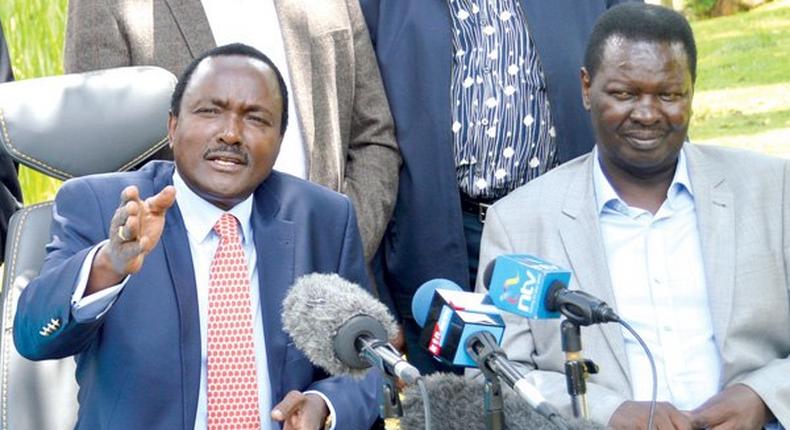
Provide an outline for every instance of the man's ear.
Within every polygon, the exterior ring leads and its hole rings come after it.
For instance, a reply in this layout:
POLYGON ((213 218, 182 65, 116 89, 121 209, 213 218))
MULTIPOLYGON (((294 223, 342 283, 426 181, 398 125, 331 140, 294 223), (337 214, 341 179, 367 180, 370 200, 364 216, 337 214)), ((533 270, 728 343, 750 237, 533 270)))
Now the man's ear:
POLYGON ((580 74, 582 97, 583 105, 585 109, 589 111, 591 106, 590 97, 590 93, 591 77, 589 73, 585 67, 580 68, 580 74))
POLYGON ((173 146, 173 141, 174 141, 173 137, 177 126, 178 117, 170 110, 168 120, 168 131, 167 135, 168 143, 169 148, 172 150, 173 146))

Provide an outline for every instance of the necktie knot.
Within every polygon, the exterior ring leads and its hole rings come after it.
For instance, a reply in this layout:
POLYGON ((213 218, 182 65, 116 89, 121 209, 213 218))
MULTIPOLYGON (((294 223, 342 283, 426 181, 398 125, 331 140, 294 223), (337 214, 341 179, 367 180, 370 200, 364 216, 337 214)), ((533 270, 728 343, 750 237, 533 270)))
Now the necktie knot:
POLYGON ((213 228, 222 240, 232 240, 237 241, 239 236, 238 229, 238 221, 235 216, 229 213, 224 213, 216 223, 213 228))

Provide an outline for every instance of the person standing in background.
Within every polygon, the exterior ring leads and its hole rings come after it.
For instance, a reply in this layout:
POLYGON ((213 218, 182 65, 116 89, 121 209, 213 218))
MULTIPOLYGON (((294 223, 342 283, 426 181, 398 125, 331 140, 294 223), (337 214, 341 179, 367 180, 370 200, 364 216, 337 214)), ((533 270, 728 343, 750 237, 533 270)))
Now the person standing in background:
POLYGON ((154 65, 163 67, 178 75, 189 62, 202 52, 218 45, 237 42, 245 43, 267 53, 282 70, 288 90, 295 96, 289 113, 294 123, 285 136, 275 169, 325 186, 348 195, 355 205, 366 256, 369 260, 377 248, 392 212, 396 197, 400 157, 394 135, 393 125, 374 55, 357 0, 70 0, 69 5, 64 60, 67 73, 134 65, 154 65))
MULTIPOLYGON (((8 231, 8 223, 10 218, 17 209, 19 209, 23 200, 21 188, 17 177, 18 173, 17 167, 11 158, 4 150, 0 149, 0 263, 4 262, 4 256, 5 244, 8 231)), ((13 81, 14 79, 9 52, 7 48, 1 23, 0 26, 0 82, 4 82, 13 81)))
POLYGON ((477 272, 480 237, 487 207, 510 191, 561 163, 590 150, 594 143, 590 121, 582 106, 578 78, 587 38, 598 15, 621 0, 576 1, 572 0, 359 0, 373 41, 396 126, 396 134, 404 161, 394 214, 376 260, 378 283, 386 285, 404 325, 410 360, 425 372, 435 369, 433 360, 417 344, 420 330, 410 313, 412 295, 421 284, 433 278, 447 278, 470 290, 477 272))

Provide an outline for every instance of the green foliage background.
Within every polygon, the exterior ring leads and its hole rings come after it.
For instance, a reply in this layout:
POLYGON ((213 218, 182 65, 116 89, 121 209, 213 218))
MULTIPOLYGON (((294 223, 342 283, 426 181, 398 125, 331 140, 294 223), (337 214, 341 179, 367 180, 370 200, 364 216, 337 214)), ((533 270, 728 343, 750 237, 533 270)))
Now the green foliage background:
MULTIPOLYGON (((44 76, 63 74, 62 55, 64 31, 66 18, 67 0, 0 0, 0 18, 12 60, 12 66, 17 80, 44 76)), ((26 204, 52 199, 60 183, 25 167, 20 167, 20 179, 26 204)))

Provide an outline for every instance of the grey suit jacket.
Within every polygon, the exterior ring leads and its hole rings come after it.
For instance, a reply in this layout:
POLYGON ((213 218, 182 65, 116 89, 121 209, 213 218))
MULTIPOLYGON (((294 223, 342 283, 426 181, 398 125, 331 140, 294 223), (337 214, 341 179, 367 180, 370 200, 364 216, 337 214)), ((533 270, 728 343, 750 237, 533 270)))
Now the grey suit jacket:
MULTIPOLYGON (((684 146, 694 193, 715 339, 722 361, 721 388, 742 382, 758 393, 785 428, 790 426, 790 298, 787 270, 790 264, 790 162, 743 151, 688 144, 684 146)), ((480 263, 482 268, 497 255, 515 253, 533 254, 572 270, 571 288, 587 291, 616 307, 599 225, 592 179, 593 156, 587 154, 563 165, 512 193, 498 202, 489 210, 483 234, 480 263)), ((570 405, 563 374, 564 355, 561 349, 558 320, 528 320, 510 315, 503 345, 511 358, 523 362, 534 370, 528 376, 551 402, 570 415, 570 405)), ((630 375, 621 328, 614 324, 582 328, 584 355, 600 365, 600 373, 591 377, 588 392, 592 418, 605 424, 620 403, 631 398, 631 381, 636 378, 650 378, 650 375, 630 375)), ((484 290, 480 277, 477 290, 484 290)))
MULTIPOLYGON (((355 205, 367 258, 371 257, 378 245, 391 215, 395 200, 401 159, 394 136, 394 127, 368 33, 357 0, 273 0, 280 22, 296 105, 309 155, 311 181, 348 195, 355 205)), ((191 60, 216 45, 200 0, 70 0, 69 5, 64 61, 67 73, 133 65, 158 65, 178 75, 191 60)))

